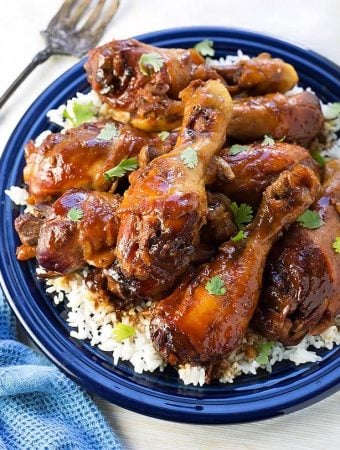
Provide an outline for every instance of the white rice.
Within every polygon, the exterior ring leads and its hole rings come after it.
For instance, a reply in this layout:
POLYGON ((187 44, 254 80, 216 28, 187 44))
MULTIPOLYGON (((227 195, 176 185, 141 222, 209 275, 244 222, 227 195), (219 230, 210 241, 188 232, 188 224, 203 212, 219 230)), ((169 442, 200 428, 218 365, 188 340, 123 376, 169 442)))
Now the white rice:
POLYGON ((23 206, 28 204, 27 203, 27 202, 29 195, 28 191, 24 188, 23 188, 16 186, 11 186, 9 189, 5 190, 5 194, 9 197, 14 204, 23 206))
POLYGON ((322 104, 322 111, 325 118, 326 119, 324 127, 321 134, 322 138, 323 143, 316 139, 311 149, 321 151, 321 155, 334 159, 340 159, 340 140, 338 136, 340 128, 340 113, 336 116, 331 113, 331 103, 327 104, 322 104))
MULTIPOLYGON (((97 346, 100 350, 112 353, 113 362, 116 366, 120 360, 130 362, 138 374, 144 371, 152 372, 158 369, 163 371, 166 366, 166 362, 153 346, 150 334, 150 322, 147 311, 153 303, 143 304, 124 313, 122 318, 118 319, 113 305, 96 305, 94 294, 88 288, 84 280, 88 271, 84 271, 80 274, 76 274, 46 280, 46 292, 53 296, 53 302, 57 305, 64 302, 67 313, 66 320, 69 326, 75 329, 70 332, 71 337, 81 340, 85 339, 89 340, 92 346, 97 346), (119 321, 134 327, 136 331, 135 336, 128 338, 121 342, 117 342, 113 336, 113 327, 119 321)), ((236 377, 242 374, 256 374, 259 368, 271 372, 275 363, 286 359, 297 365, 322 360, 311 347, 332 349, 334 345, 340 345, 340 330, 336 324, 317 336, 307 335, 299 345, 286 348, 278 341, 273 345, 268 356, 268 364, 260 365, 255 358, 248 358, 246 354, 246 347, 251 346, 255 348, 266 340, 250 330, 246 335, 241 346, 229 354, 226 360, 226 369, 219 379, 220 383, 232 383, 236 377)), ((202 385, 205 383, 206 375, 204 367, 186 364, 178 367, 178 375, 184 384, 202 385)), ((38 268, 37 274, 45 273, 43 269, 38 268)))
POLYGON ((33 213, 34 209, 35 208, 31 205, 27 203, 29 196, 29 192, 24 188, 17 186, 10 186, 9 189, 8 189, 4 191, 6 195, 10 198, 12 202, 18 206, 26 206, 25 210, 24 208, 24 213, 33 213))
MULTIPOLYGON (((113 304, 99 303, 86 284, 84 279, 87 274, 87 268, 80 273, 46 280, 46 292, 51 295, 56 306, 63 303, 65 307, 65 319, 71 328, 70 335, 73 339, 88 340, 92 346, 97 346, 100 350, 112 353, 113 364, 117 365, 120 360, 130 362, 138 374, 144 371, 152 372, 157 369, 163 371, 167 363, 153 346, 150 336, 150 321, 148 312, 153 303, 144 303, 123 313, 122 317, 118 318, 113 304), (120 321, 135 328, 135 335, 118 342, 114 339, 113 330, 116 323, 120 321)), ((273 344, 268 356, 268 363, 260 365, 254 355, 248 357, 247 348, 251 347, 255 349, 266 340, 252 331, 248 331, 241 346, 227 355, 224 365, 225 369, 218 379, 222 383, 233 383, 234 379, 242 374, 256 374, 259 368, 271 372, 275 363, 286 359, 297 365, 322 360, 313 349, 332 349, 334 345, 340 345, 340 322, 317 336, 307 335, 300 344, 287 348, 278 342, 273 344)), ((47 113, 48 119, 64 129, 73 127, 72 121, 64 117, 65 110, 74 119, 73 106, 75 102, 86 104, 93 102, 93 116, 90 121, 96 120, 100 117, 108 117, 110 112, 93 90, 86 94, 79 93, 65 104, 47 113)), ((340 116, 334 117, 330 112, 330 105, 322 105, 322 110, 326 120, 321 141, 314 141, 312 148, 331 158, 340 158, 340 140, 337 134, 340 129, 340 116)), ((191 384, 202 386, 206 380, 205 367, 186 364, 178 367, 178 375, 185 385, 191 384)), ((5 192, 16 205, 27 205, 26 211, 30 210, 27 200, 29 195, 26 189, 11 185, 5 192)), ((230 55, 213 62, 223 64, 235 64, 239 61, 250 59, 239 49, 236 55, 230 55)), ((40 145, 43 139, 51 132, 47 130, 35 139, 36 145, 40 145)), ((296 86, 284 95, 294 95, 303 91, 302 87, 296 86)), ((37 274, 41 274, 45 271, 38 267, 37 274)), ((214 60, 207 58, 208 63, 214 60)))
POLYGON ((245 61, 250 59, 249 55, 244 54, 242 50, 238 48, 236 55, 227 55, 226 57, 222 57, 217 60, 208 57, 207 56, 206 61, 208 65, 212 64, 216 65, 217 64, 224 66, 222 65, 235 65, 239 63, 241 61, 245 61))
MULTIPOLYGON (((147 304, 144 303, 123 313, 122 318, 118 319, 113 305, 96 303, 95 295, 91 292, 83 280, 87 273, 85 269, 82 273, 46 280, 46 292, 52 295, 54 303, 57 305, 64 302, 67 313, 66 321, 70 327, 75 329, 70 332, 70 336, 76 339, 88 339, 92 346, 98 346, 101 350, 112 353, 114 366, 118 364, 119 360, 128 361, 133 365, 135 372, 140 373, 147 371, 152 372, 157 369, 162 371, 167 364, 155 349, 151 341, 149 327, 150 322, 145 312, 150 308, 151 302, 147 304), (134 327, 136 335, 126 339, 118 343, 113 337, 113 327, 118 321, 134 327)), ((36 273, 40 274, 44 273, 44 269, 38 268, 36 273)))

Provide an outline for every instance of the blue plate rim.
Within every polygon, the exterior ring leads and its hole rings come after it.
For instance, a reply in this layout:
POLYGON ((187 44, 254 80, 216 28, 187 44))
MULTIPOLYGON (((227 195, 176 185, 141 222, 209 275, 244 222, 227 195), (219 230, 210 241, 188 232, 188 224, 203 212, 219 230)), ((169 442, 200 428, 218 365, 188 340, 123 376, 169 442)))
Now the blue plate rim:
MULTIPOLYGON (((322 369, 322 378, 319 371, 302 380, 298 380, 288 387, 284 395, 267 392, 268 399, 260 398, 235 406, 231 400, 229 406, 225 399, 198 399, 179 397, 179 401, 175 396, 154 391, 144 386, 139 386, 129 380, 123 380, 111 372, 111 386, 105 385, 102 373, 99 381, 94 384, 93 377, 83 370, 79 370, 79 362, 65 361, 64 353, 65 347, 59 348, 55 335, 53 337, 55 345, 52 349, 44 337, 44 333, 51 334, 51 330, 45 329, 38 332, 27 316, 27 312, 20 308, 20 299, 24 298, 25 290, 22 286, 17 286, 15 292, 8 275, 8 263, 14 255, 6 255, 9 260, 1 256, 0 267, 2 273, 0 279, 1 284, 12 308, 20 321, 33 340, 50 359, 76 381, 90 391, 131 410, 159 418, 196 423, 236 423, 264 419, 295 410, 321 399, 338 389, 340 377, 339 357, 334 356, 322 369), (147 400, 140 397, 147 396, 147 400)), ((340 75, 340 69, 337 65, 311 50, 265 35, 235 28, 213 27, 183 27, 151 32, 135 38, 148 42, 171 37, 175 40, 180 34, 191 38, 203 35, 206 38, 218 34, 225 39, 227 34, 233 34, 236 39, 247 38, 282 47, 309 57, 340 75)), ((40 108, 45 97, 58 88, 61 82, 77 74, 85 61, 82 60, 56 79, 32 104, 14 130, 6 146, 0 162, 0 180, 6 177, 6 162, 13 151, 19 134, 31 120, 36 110, 40 108)), ((96 373, 96 364, 89 364, 91 374, 96 373)), ((71 340, 69 339, 66 348, 70 350, 71 340)), ((1 201, 0 210, 4 209, 1 201)))

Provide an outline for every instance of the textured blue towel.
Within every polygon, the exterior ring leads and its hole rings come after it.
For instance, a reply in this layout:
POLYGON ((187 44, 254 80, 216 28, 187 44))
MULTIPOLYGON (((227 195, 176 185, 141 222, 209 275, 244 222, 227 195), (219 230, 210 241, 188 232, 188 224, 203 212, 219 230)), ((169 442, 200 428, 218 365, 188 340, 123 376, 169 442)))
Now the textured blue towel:
POLYGON ((89 397, 74 383, 63 374, 43 356, 15 340, 16 335, 14 318, 0 289, 0 450, 6 449, 11 450, 55 450, 102 450, 121 449, 120 444, 89 397))

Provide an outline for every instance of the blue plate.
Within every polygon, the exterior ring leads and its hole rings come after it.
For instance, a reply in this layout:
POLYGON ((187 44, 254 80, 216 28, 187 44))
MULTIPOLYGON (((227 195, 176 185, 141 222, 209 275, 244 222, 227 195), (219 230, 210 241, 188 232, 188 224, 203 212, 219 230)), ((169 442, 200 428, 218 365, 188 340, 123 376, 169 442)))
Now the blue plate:
MULTIPOLYGON (((35 263, 17 263, 15 252, 18 240, 12 223, 19 212, 4 194, 4 189, 12 185, 22 185, 22 170, 24 165, 23 150, 25 143, 50 126, 46 118, 47 111, 63 103, 78 91, 86 91, 89 87, 84 73, 82 61, 63 74, 41 94, 22 118, 11 136, 1 160, 0 177, 0 268, 2 272, 2 285, 15 313, 31 337, 44 353, 66 373, 88 390, 114 403, 134 411, 160 418, 193 423, 230 423, 252 421, 280 415, 304 407, 329 395, 337 390, 340 381, 339 348, 319 351, 323 361, 298 366, 285 362, 275 365, 272 375, 262 371, 257 376, 242 376, 232 384, 222 385, 217 383, 206 387, 184 386, 176 377, 174 370, 169 369, 162 373, 136 375, 129 364, 123 363, 113 368, 111 357, 86 343, 69 338, 69 327, 60 316, 61 307, 55 307, 34 275, 35 263)), ((157 32, 137 37, 142 41, 164 47, 190 47, 204 39, 212 39, 218 57, 242 49, 246 54, 255 55, 261 52, 268 52, 293 64, 298 71, 302 85, 311 87, 323 101, 338 101, 340 97, 340 68, 324 58, 305 49, 262 35, 235 29, 206 27, 174 29, 157 32)))

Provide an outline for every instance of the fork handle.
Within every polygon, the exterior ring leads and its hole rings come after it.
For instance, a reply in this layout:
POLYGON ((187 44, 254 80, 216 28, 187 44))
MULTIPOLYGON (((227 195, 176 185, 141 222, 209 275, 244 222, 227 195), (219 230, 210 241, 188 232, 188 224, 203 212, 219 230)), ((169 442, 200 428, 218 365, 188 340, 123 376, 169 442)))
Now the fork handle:
POLYGON ((4 93, 0 98, 0 110, 3 106, 15 91, 17 89, 33 70, 36 67, 47 60, 52 54, 50 49, 46 48, 36 54, 32 60, 27 66, 13 82, 4 93))

